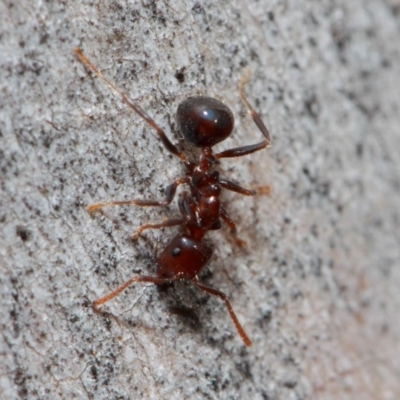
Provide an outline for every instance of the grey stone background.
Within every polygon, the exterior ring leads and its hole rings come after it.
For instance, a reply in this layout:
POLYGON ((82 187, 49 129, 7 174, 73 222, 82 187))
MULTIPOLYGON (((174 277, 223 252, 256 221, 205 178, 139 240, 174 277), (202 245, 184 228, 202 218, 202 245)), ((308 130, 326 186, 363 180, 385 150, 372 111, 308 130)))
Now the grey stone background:
POLYGON ((400 273, 399 269, 400 221, 400 3, 396 0, 342 0, 150 1, 0 1, 0 399, 400 399, 400 273), (244 251, 233 246, 226 229, 208 235, 217 248, 212 263, 202 276, 203 281, 226 292, 255 345, 245 349, 222 302, 181 283, 164 290, 148 285, 135 285, 104 307, 104 315, 94 314, 90 302, 112 290, 136 273, 154 273, 157 254, 177 230, 149 231, 134 244, 129 237, 140 224, 178 214, 175 201, 168 209, 110 208, 91 217, 85 206, 108 199, 162 198, 164 188, 184 171, 178 160, 169 155, 150 128, 77 61, 72 50, 79 45, 111 80, 141 104, 175 141, 179 141, 174 115, 178 103, 191 94, 207 94, 225 101, 237 116, 234 136, 218 146, 219 150, 260 140, 261 136, 238 98, 237 84, 247 67, 253 71, 246 91, 272 132, 273 147, 258 154, 222 162, 221 173, 249 188, 271 184, 272 195, 247 198, 227 192, 222 197, 248 246, 244 251))

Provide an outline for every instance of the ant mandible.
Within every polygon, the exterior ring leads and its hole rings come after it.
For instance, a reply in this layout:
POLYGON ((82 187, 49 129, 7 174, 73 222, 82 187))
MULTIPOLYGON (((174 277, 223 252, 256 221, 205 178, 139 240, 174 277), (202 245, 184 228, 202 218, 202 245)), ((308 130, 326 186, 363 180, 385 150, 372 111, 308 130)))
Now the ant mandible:
MULTIPOLYGON (((264 149, 270 145, 270 136, 268 130, 258 114, 247 100, 244 90, 246 78, 242 79, 239 88, 240 95, 255 123, 265 138, 259 143, 230 149, 214 154, 211 147, 231 136, 234 125, 234 118, 230 109, 221 102, 213 98, 200 96, 188 98, 179 104, 177 112, 177 120, 178 128, 185 140, 194 146, 201 149, 201 156, 199 162, 195 162, 169 140, 165 133, 147 113, 137 104, 132 101, 100 72, 84 54, 80 48, 76 48, 75 52, 81 62, 90 69, 114 91, 120 95, 123 101, 155 130, 167 150, 181 159, 187 170, 185 177, 176 180, 166 188, 166 199, 162 201, 138 199, 127 201, 116 201, 94 204, 87 208, 91 212, 107 206, 133 205, 140 206, 167 206, 172 202, 178 186, 184 184, 188 184, 191 190, 182 192, 178 201, 181 218, 169 219, 157 224, 147 224, 140 227, 133 236, 135 240, 145 229, 157 229, 179 225, 183 226, 186 232, 176 235, 165 248, 158 260, 157 276, 149 276, 141 275, 133 277, 111 293, 93 302, 94 310, 118 295, 134 282, 146 282, 159 285, 178 280, 190 281, 200 289, 223 300, 236 327, 246 346, 251 346, 251 341, 238 320, 226 295, 222 292, 199 282, 198 274, 209 263, 213 250, 211 245, 202 240, 208 231, 222 228, 220 218, 227 224, 233 234, 236 234, 236 226, 220 202, 219 198, 222 188, 248 196, 255 195, 255 191, 245 189, 230 181, 220 178, 214 166, 219 163, 219 159, 243 156, 264 149)), ((244 243, 237 239, 239 245, 244 243)))

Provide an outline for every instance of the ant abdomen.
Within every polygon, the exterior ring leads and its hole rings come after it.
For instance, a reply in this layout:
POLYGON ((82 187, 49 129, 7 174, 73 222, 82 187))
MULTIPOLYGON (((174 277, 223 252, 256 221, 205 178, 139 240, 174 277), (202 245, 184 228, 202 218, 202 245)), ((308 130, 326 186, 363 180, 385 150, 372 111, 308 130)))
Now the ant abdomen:
POLYGON ((211 147, 224 140, 231 135, 234 125, 234 118, 230 109, 223 103, 216 99, 208 97, 199 96, 197 97, 190 97, 179 104, 177 112, 177 123, 180 132, 188 142, 197 147, 211 147))
POLYGON ((157 275, 162 278, 177 279, 184 279, 189 280, 194 278, 208 263, 212 255, 213 248, 204 241, 197 240, 184 233, 173 238, 163 251, 159 259, 158 264, 157 275))

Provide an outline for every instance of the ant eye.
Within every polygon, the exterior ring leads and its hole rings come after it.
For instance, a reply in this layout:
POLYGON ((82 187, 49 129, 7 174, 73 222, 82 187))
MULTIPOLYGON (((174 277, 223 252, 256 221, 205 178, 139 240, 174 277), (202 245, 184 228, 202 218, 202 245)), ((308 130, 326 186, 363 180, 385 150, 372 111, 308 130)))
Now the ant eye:
POLYGON ((177 247, 178 248, 174 248, 172 251, 172 256, 174 257, 178 257, 181 253, 181 249, 177 247))

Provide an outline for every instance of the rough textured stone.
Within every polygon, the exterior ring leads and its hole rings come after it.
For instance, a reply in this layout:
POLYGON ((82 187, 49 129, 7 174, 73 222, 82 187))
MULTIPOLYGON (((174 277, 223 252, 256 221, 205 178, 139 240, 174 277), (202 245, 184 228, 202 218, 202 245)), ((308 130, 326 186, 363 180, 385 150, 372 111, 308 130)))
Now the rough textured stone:
POLYGON ((397 0, 249 1, 112 1, 84 2, 3 0, 0 9, 0 399, 385 399, 399 399, 400 321, 397 314, 400 306, 400 134, 400 6, 397 0), (236 118, 235 136, 218 146, 218 150, 260 140, 261 136, 238 99, 237 84, 247 67, 253 71, 246 92, 270 129, 274 146, 256 155, 222 162, 222 174, 250 188, 271 184, 272 195, 247 198, 229 193, 222 197, 248 248, 244 251, 233 246, 226 229, 208 235, 218 247, 212 263, 202 277, 203 281, 226 292, 255 346, 245 349, 222 303, 185 284, 163 289, 137 284, 104 307, 105 315, 94 314, 90 302, 110 291, 136 273, 154 272, 156 254, 177 231, 147 232, 134 244, 129 237, 140 224, 177 214, 176 202, 166 209, 112 208, 91 217, 84 207, 99 200, 162 197, 166 185, 184 172, 179 162, 165 151, 154 132, 76 60, 73 50, 79 45, 104 73, 151 114, 173 140, 178 142, 174 113, 180 101, 190 95, 205 94, 219 98, 230 106, 236 118))

